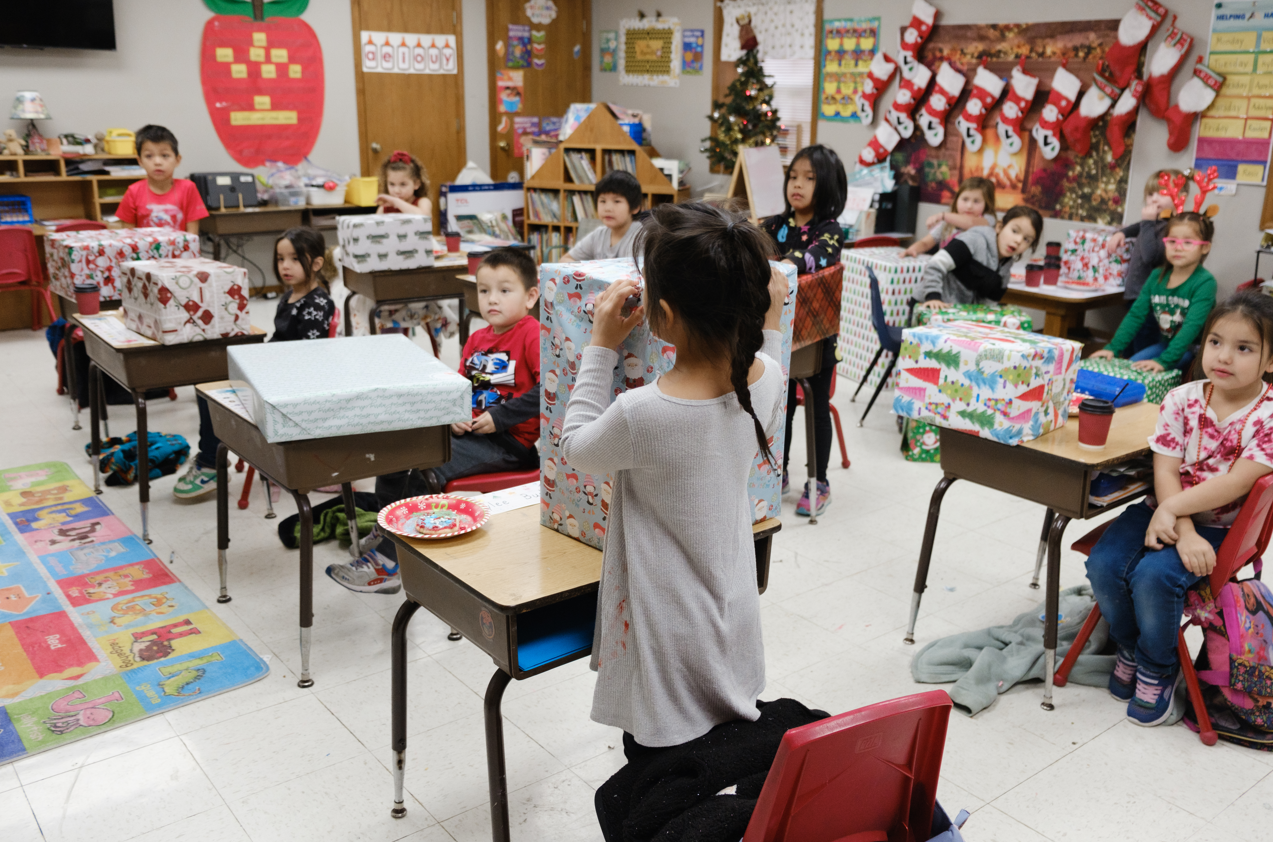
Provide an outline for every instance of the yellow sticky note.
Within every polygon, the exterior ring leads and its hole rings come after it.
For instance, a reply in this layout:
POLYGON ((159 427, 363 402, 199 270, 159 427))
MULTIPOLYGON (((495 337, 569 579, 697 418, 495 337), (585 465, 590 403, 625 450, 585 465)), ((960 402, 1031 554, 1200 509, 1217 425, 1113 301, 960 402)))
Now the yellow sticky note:
POLYGON ((219 47, 215 49, 216 62, 233 62, 233 48, 227 47, 219 47))
POLYGON ((1236 73, 1253 73, 1255 66, 1255 56, 1250 54, 1225 53, 1227 54, 1212 54, 1208 63, 1215 72, 1223 74, 1236 73))
POLYGON ((302 78, 302 66, 299 64, 289 64, 288 73, 289 78, 296 79, 302 78))
POLYGON ((1240 164, 1237 169, 1236 181, 1250 183, 1262 183, 1264 180, 1264 174, 1265 170, 1264 165, 1254 164, 1240 164))
POLYGON ((1250 81, 1249 87, 1250 87, 1249 95, 1253 97, 1264 96, 1273 96, 1273 74, 1262 74, 1248 77, 1250 81))
POLYGON ((247 64, 238 63, 236 64, 232 64, 230 70, 232 78, 247 78, 247 64))
POLYGON ((1262 74, 1273 73, 1273 53, 1262 53, 1257 58, 1257 72, 1262 74))
POLYGON ((1231 75, 1226 78, 1219 93, 1220 96, 1239 96, 1244 97, 1250 95, 1251 84, 1253 77, 1248 75, 1237 74, 1239 75, 1231 75))
POLYGON ((1247 110, 1247 97, 1216 96, 1212 103, 1203 113, 1206 117, 1245 117, 1247 110))
POLYGON ((1242 139, 1244 132, 1244 119, 1218 118, 1201 118, 1199 126, 1199 137, 1203 137, 1227 139, 1242 139))
POLYGON ((288 63, 288 52, 286 48, 270 48, 270 61, 276 63, 288 63))
POLYGON ((276 67, 274 64, 266 63, 260 65, 261 74, 261 78, 272 79, 276 78, 276 67))
POLYGON ((1210 46, 1211 51, 1254 51, 1256 47, 1258 31, 1246 31, 1244 32, 1225 32, 1213 33, 1210 46))
POLYGON ((1248 107, 1247 116, 1255 118, 1266 119, 1273 118, 1273 98, 1251 98, 1248 102, 1248 107))
POLYGON ((265 49, 260 47, 253 47, 249 49, 249 57, 251 61, 258 62, 265 62, 265 49))
POLYGON ((1244 137, 1252 139, 1267 139, 1273 136, 1273 121, 1252 119, 1246 121, 1244 137))
POLYGON ((252 125, 295 125, 298 121, 296 111, 235 111, 230 113, 230 123, 235 126, 252 125))
POLYGON ((253 46, 259 47, 263 47, 267 46, 267 34, 264 32, 252 32, 253 46))
POLYGON ((271 97, 267 95, 254 95, 254 109, 259 110, 271 110, 271 97))

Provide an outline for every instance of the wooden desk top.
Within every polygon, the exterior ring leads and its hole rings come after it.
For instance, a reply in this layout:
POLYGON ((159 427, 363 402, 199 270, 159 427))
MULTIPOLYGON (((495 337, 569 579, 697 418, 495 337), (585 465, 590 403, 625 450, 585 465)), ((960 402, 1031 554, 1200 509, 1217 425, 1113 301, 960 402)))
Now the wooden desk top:
POLYGON ((1159 410, 1159 404, 1143 402, 1117 409, 1112 421, 1106 447, 1101 450, 1088 450, 1078 445, 1078 423, 1077 412, 1073 413, 1065 426, 1039 438, 1023 443, 1020 447, 1041 452, 1058 458, 1093 466, 1099 466, 1125 461, 1149 450, 1148 439, 1154 432, 1159 410))
POLYGON ((1006 292, 1019 299, 1032 298, 1044 301, 1103 304, 1107 298, 1111 304, 1123 300, 1123 289, 1110 290, 1104 289, 1091 291, 1072 289, 1056 285, 1029 287, 1024 285, 1010 284, 1006 292))
MULTIPOLYGON (((177 345, 165 345, 149 338, 133 332, 125 326, 122 311, 117 309, 102 311, 95 315, 87 316, 77 313, 70 317, 83 328, 94 333, 114 349, 125 349, 147 347, 183 347, 202 343, 181 343, 177 345), (117 323, 113 325, 107 319, 117 323)), ((248 336, 263 336, 265 331, 255 326, 251 326, 248 336)))

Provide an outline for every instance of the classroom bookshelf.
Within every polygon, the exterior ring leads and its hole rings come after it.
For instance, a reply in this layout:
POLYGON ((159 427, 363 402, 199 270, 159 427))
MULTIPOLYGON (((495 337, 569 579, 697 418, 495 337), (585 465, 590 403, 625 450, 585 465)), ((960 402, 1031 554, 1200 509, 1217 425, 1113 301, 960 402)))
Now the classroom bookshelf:
POLYGON ((128 186, 146 177, 142 175, 67 175, 67 165, 83 159, 96 160, 123 165, 136 165, 136 156, 95 155, 64 158, 60 156, 0 155, 0 195, 20 194, 31 197, 35 218, 40 219, 82 218, 98 221, 114 213, 128 186))
POLYGON ((537 262, 551 262, 572 246, 581 220, 596 217, 594 185, 601 177, 614 170, 624 170, 633 174, 641 185, 645 207, 676 200, 677 196, 666 176, 652 163, 648 154, 631 140, 605 106, 599 104, 559 146, 525 183, 524 233, 526 242, 533 246, 537 262))

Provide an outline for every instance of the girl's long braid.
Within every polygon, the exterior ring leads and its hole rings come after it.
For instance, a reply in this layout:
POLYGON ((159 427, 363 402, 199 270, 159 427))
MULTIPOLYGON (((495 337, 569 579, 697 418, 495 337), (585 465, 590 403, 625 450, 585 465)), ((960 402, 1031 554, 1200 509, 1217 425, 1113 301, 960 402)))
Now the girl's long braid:
MULTIPOLYGON (((764 284, 758 283, 753 270, 750 274, 737 258, 738 251, 731 248, 728 258, 731 272, 742 281, 740 292, 739 324, 731 350, 731 383, 740 405, 752 417, 760 451, 772 468, 777 466, 762 424, 753 408, 748 381, 751 367, 757 353, 764 344, 763 329, 766 314, 769 308, 768 275, 763 276, 764 284)), ((732 240, 737 222, 727 228, 725 240, 732 240)))

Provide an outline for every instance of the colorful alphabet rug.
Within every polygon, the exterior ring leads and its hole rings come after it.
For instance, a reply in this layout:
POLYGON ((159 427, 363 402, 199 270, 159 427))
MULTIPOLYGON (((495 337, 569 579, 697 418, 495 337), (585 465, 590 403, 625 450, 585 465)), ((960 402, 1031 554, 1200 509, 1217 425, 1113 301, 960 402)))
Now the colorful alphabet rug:
POLYGON ((51 462, 0 471, 0 764, 79 739, 258 680, 268 673, 268 665, 215 615, 99 500, 65 463, 51 462))

